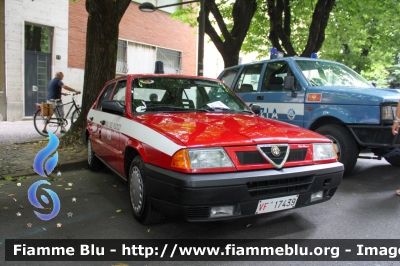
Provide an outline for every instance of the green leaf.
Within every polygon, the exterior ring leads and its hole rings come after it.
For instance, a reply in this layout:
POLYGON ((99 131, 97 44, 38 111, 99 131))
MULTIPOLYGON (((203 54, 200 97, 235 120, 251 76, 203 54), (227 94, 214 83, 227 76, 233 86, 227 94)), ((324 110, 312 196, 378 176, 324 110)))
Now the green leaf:
POLYGON ((15 177, 8 176, 4 176, 4 179, 8 181, 16 181, 19 180, 15 177))

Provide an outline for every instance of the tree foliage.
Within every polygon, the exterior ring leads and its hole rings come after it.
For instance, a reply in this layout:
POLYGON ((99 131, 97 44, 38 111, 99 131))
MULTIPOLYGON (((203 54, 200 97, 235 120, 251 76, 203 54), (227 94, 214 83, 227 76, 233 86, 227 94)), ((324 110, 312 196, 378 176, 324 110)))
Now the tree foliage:
POLYGON ((387 81, 389 85, 390 88, 400 89, 400 65, 398 64, 392 67, 388 68, 389 75, 387 77, 387 81))
POLYGON ((397 1, 390 0, 372 1, 365 0, 355 1, 351 1, 337 0, 337 4, 333 11, 332 19, 327 29, 329 36, 321 49, 321 53, 325 58, 341 62, 347 65, 371 80, 377 81, 380 86, 386 85, 385 79, 387 74, 386 68, 396 63, 393 57, 399 53, 400 41, 399 17, 400 7, 397 1))
MULTIPOLYGON (((253 17, 245 39, 241 48, 242 53, 258 52, 259 58, 265 58, 269 56, 270 47, 275 47, 289 56, 299 55, 309 57, 311 53, 318 52, 319 57, 340 62, 352 68, 367 78, 376 82, 382 86, 386 85, 387 68, 394 64, 400 63, 393 57, 400 53, 399 22, 400 6, 396 0, 385 0, 377 1, 361 0, 357 1, 335 0, 257 0, 257 9, 253 17)), ((233 20, 232 11, 233 7, 232 2, 221 0, 217 5, 228 29, 232 30, 233 20)), ((184 18, 195 26, 195 21, 186 15, 179 18, 184 18)), ((224 36, 220 34, 222 41, 224 36)))
POLYGON ((106 82, 116 77, 115 74, 117 56, 119 25, 121 19, 126 10, 131 2, 131 0, 86 0, 86 9, 88 13, 86 44, 85 73, 84 78, 84 85, 82 101, 82 108, 81 113, 77 120, 71 127, 67 134, 61 140, 60 145, 68 145, 85 139, 84 130, 86 126, 86 117, 92 105, 106 82))
MULTIPOLYGON (((330 12, 325 31, 325 40, 319 48, 314 50, 322 58, 337 61, 349 66, 370 80, 376 81, 381 87, 386 84, 387 67, 395 63, 393 57, 399 53, 400 42, 398 29, 400 6, 397 2, 392 0, 372 1, 366 0, 354 1, 336 0, 330 12)), ((281 50, 290 55, 296 54, 309 56, 308 52, 304 52, 310 44, 315 15, 318 8, 318 2, 293 0, 278 1, 276 6, 289 3, 291 13, 283 10, 281 19, 280 31, 280 35, 287 34, 290 38, 290 42, 293 46, 293 50, 282 45, 281 50)), ((257 51, 262 58, 268 56, 269 51, 268 47, 274 46, 279 48, 279 43, 273 43, 270 37, 273 20, 269 21, 269 14, 264 5, 260 5, 260 9, 255 13, 248 35, 242 48, 243 52, 257 51)))
MULTIPOLYGON (((256 0, 236 0, 232 6, 232 1, 222 0, 216 3, 216 0, 205 0, 205 5, 204 9, 205 15, 205 32, 210 38, 220 53, 224 61, 225 67, 227 67, 238 64, 240 51, 244 40, 248 31, 253 16, 257 8, 256 0)), ((189 5, 189 7, 180 10, 174 13, 172 17, 180 19, 184 22, 189 23, 192 27, 197 25, 194 19, 198 10, 198 6, 189 5)))
POLYGON ((335 4, 335 0, 321 0, 315 1, 293 0, 260 0, 259 8, 254 16, 249 32, 242 48, 242 52, 258 52, 260 58, 269 56, 269 48, 275 47, 287 56, 305 56, 310 57, 312 53, 317 52, 320 50, 325 40, 325 30, 329 21, 331 12, 335 4))
POLYGON ((266 0, 261 7, 261 11, 267 12, 270 19, 269 35, 268 35, 273 47, 276 47, 280 51, 284 51, 289 56, 294 56, 300 54, 300 56, 311 56, 312 53, 319 51, 325 39, 325 29, 329 19, 329 15, 336 0, 318 0, 315 5, 310 7, 310 11, 305 18, 303 11, 297 7, 304 1, 276 0, 266 0), (291 35, 301 31, 301 30, 305 25, 308 30, 308 34, 301 34, 304 40, 301 46, 298 46, 296 50, 291 39, 291 35), (292 21, 292 16, 299 20, 295 25, 292 21), (302 13, 302 17, 298 15, 302 13))
MULTIPOLYGON (((232 6, 232 1, 222 0, 217 3, 213 0, 206 0, 206 10, 211 11, 212 17, 209 17, 210 12, 206 13, 206 31, 224 59, 225 67, 237 64, 240 51, 247 52, 258 52, 261 58, 269 55, 269 48, 273 46, 287 55, 292 56, 296 55, 309 56, 320 49, 325 39, 325 29, 329 20, 329 16, 335 2, 335 0, 318 0, 314 5, 311 1, 309 4, 301 0, 262 0, 248 1, 235 0, 232 6)), ((195 25, 193 17, 197 10, 192 7, 177 11, 172 17, 178 18, 194 27, 195 25)))

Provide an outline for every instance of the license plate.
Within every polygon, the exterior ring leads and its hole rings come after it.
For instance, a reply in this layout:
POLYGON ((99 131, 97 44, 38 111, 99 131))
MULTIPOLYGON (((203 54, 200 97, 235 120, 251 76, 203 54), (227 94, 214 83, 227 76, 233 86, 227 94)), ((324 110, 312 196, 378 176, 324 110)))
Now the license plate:
POLYGON ((255 214, 259 214, 271 212, 288 209, 294 208, 296 204, 299 195, 294 195, 290 196, 283 197, 268 199, 259 201, 255 214))

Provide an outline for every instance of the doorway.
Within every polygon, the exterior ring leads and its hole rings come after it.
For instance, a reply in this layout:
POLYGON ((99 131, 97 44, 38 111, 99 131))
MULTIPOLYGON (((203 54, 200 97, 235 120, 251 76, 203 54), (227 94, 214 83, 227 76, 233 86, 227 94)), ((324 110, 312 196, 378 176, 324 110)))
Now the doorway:
POLYGON ((37 109, 36 107, 36 103, 46 102, 47 90, 47 86, 50 80, 51 70, 52 39, 53 33, 53 28, 49 27, 30 24, 25 23, 25 30, 25 86, 24 90, 25 100, 25 116, 32 116, 37 109))

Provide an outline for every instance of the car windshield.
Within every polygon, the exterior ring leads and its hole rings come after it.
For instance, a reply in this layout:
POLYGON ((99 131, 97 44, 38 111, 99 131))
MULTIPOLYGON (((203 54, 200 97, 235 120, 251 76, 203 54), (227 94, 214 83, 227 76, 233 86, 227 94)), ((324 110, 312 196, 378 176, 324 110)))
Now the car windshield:
POLYGON ((338 86, 359 87, 367 88, 374 87, 368 81, 354 71, 347 67, 343 65, 332 62, 319 61, 305 60, 296 60, 296 61, 302 72, 304 76, 308 81, 311 86, 338 86))
POLYGON ((227 87, 223 84, 219 82, 200 79, 181 78, 169 77, 153 77, 149 77, 133 79, 131 95, 132 99, 132 108, 133 112, 175 111, 213 111, 236 112, 251 112, 247 106, 227 87))

